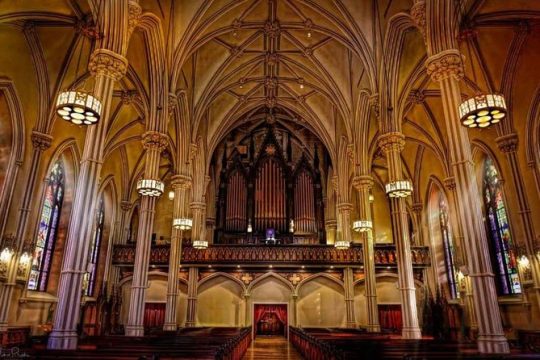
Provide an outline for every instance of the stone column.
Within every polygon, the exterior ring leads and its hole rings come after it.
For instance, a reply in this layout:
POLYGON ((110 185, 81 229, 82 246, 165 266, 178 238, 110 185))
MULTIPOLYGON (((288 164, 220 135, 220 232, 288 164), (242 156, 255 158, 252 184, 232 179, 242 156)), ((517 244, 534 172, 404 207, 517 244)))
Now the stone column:
POLYGON ((337 239, 336 240, 337 225, 337 221, 334 219, 329 219, 325 221, 325 225, 326 233, 327 244, 334 244, 337 239))
POLYGON ((75 349, 77 345, 77 338, 76 327, 79 320, 80 306, 82 291, 82 278, 87 269, 89 250, 94 227, 95 209, 107 130, 109 126, 112 95, 115 82, 121 79, 127 71, 127 61, 123 56, 105 49, 96 49, 90 58, 89 69, 95 79, 94 96, 102 101, 102 116, 99 124, 87 127, 83 154, 81 160, 72 209, 72 214, 67 236, 58 289, 58 302, 55 314, 53 330, 48 338, 48 349, 75 349))
POLYGON ((206 240, 199 237, 205 236, 205 231, 203 231, 203 227, 206 227, 206 203, 201 201, 194 201, 190 204, 193 218, 193 226, 191 232, 191 237, 192 241, 197 240, 206 240))
POLYGON ((251 325, 250 322, 251 305, 250 302, 250 294, 246 292, 245 291, 243 295, 245 306, 245 313, 244 326, 246 327, 251 325))
MULTIPOLYGON (((125 334, 127 336, 144 336, 144 322, 145 292, 148 285, 148 281, 147 277, 151 251, 151 237, 153 229, 155 210, 155 204, 158 198, 153 196, 141 196, 139 217, 139 224, 137 238, 133 277, 131 291, 129 311, 125 334)), ((159 179, 159 169, 160 157, 162 150, 167 146, 167 135, 165 134, 153 131, 147 131, 143 136, 142 142, 145 149, 145 164, 144 179, 159 179)))
POLYGON ((292 301, 292 310, 293 312, 292 317, 293 325, 296 327, 298 327, 298 308, 297 303, 298 299, 298 295, 296 292, 291 295, 292 301))
POLYGON ((352 238, 351 227, 352 227, 351 220, 351 212, 354 206, 350 203, 339 203, 337 206, 338 213, 337 226, 340 231, 342 238, 338 240, 348 241, 346 242, 352 242, 352 238))
POLYGON ((346 326, 349 328, 355 328, 357 327, 354 308, 354 294, 353 273, 351 267, 343 268, 344 280, 344 288, 346 311, 346 326))
MULTIPOLYGON (((365 283, 365 292, 367 312, 367 328, 368 332, 380 332, 380 327, 377 300, 376 287, 376 274, 374 256, 374 248, 373 231, 369 231, 360 233, 363 247, 363 254, 365 283)), ((354 180, 354 186, 358 192, 359 202, 359 219, 372 221, 371 208, 371 204, 369 200, 370 191, 373 185, 373 180, 371 176, 357 176, 354 180)))
MULTIPOLYGON (((405 198, 390 198, 391 203, 392 221, 394 225, 394 237, 396 244, 396 252, 398 264, 398 281, 401 297, 403 324, 402 337, 406 339, 417 339, 421 338, 421 332, 419 327, 413 270, 412 265, 412 258, 405 198)), ((385 133, 379 137, 379 145, 386 156, 388 166, 389 182, 403 180, 401 153, 405 144, 405 138, 403 134, 397 132, 385 133)))
POLYGON ((43 152, 50 147, 52 139, 50 135, 35 131, 33 131, 31 137, 33 148, 29 174, 25 184, 25 191, 23 196, 19 214, 15 236, 16 246, 16 251, 13 255, 8 266, 6 283, 0 284, 0 333, 7 331, 8 325, 8 318, 11 306, 13 293, 16 284, 17 270, 20 257, 23 251, 24 241, 27 231, 29 215, 30 215, 32 202, 38 196, 34 196, 37 174, 41 157, 43 152))
MULTIPOLYGON (((181 259, 182 239, 182 230, 173 227, 171 239, 168 276, 166 308, 165 314, 164 331, 177 331, 177 307, 179 272, 179 268, 181 259)), ((188 190, 191 185, 191 177, 183 175, 177 175, 172 178, 172 185, 175 194, 173 208, 173 219, 184 217, 183 210, 185 204, 185 200, 188 194, 188 190)))
POLYGON ((505 154, 510 165, 513 182, 516 188, 517 197, 520 217, 522 222, 526 255, 530 262, 533 281, 534 290, 536 294, 537 305, 540 311, 540 262, 538 257, 535 253, 535 233, 529 203, 517 157, 518 139, 517 133, 502 136, 496 139, 499 149, 505 154))
POLYGON ((119 230, 119 237, 117 240, 117 244, 126 244, 128 240, 129 236, 130 228, 130 212, 133 206, 130 201, 125 200, 120 203, 121 212, 119 230))
POLYGON ((187 309, 186 322, 186 327, 195 327, 196 323, 197 308, 198 292, 198 280, 199 269, 195 267, 189 268, 188 289, 187 309))
POLYGON ((480 205, 481 197, 478 190, 476 176, 473 164, 469 138, 466 128, 461 125, 458 110, 461 100, 459 81, 463 76, 463 67, 462 56, 458 50, 451 49, 443 51, 428 58, 426 62, 427 71, 431 78, 440 85, 447 134, 450 159, 456 184, 456 191, 459 214, 462 220, 464 243, 464 252, 467 257, 468 269, 473 285, 475 309, 479 327, 478 348, 481 353, 505 353, 509 352, 508 342, 504 336, 492 269, 490 259, 486 234, 480 205))

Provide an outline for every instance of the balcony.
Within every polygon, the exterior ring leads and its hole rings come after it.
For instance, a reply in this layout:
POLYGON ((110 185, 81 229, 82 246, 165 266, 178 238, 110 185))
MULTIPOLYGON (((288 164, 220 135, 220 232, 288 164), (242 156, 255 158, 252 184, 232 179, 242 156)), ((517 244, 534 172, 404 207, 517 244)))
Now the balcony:
MULTIPOLYGON (((196 250, 188 244, 183 245, 181 264, 185 266, 224 265, 290 265, 299 266, 297 264, 321 266, 326 265, 349 266, 363 266, 363 257, 362 246, 356 244, 345 250, 339 250, 330 245, 278 245, 274 246, 254 245, 212 245, 206 250, 196 250)), ((397 267, 397 259, 395 246, 391 244, 377 244, 374 253, 376 267, 397 267)), ((129 267, 133 266, 135 257, 135 244, 115 245, 113 251, 113 265, 129 267)), ((169 259, 169 245, 155 245, 151 247, 150 265, 154 267, 168 267, 169 259)), ((413 246, 411 250, 414 267, 420 268, 430 266, 429 248, 422 246, 413 246)))

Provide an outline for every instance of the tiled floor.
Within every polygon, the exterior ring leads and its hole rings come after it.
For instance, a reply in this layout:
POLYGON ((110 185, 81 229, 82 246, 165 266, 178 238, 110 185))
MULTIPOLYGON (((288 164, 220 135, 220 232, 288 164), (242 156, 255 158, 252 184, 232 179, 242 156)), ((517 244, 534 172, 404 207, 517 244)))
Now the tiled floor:
POLYGON ((288 342, 286 338, 282 337, 257 337, 251 344, 244 357, 244 360, 301 360, 303 359, 293 346, 292 344, 288 342))

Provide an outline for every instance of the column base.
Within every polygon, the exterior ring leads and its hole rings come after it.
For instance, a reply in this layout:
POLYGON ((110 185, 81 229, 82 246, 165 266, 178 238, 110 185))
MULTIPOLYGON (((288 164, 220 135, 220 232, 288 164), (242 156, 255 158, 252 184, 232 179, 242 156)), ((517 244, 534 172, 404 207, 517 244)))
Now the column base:
POLYGON ((144 335, 144 327, 142 326, 132 326, 128 325, 125 329, 125 336, 139 337, 143 337, 144 335))
POLYGON ((357 324, 354 322, 347 322, 346 327, 349 328, 355 329, 357 328, 357 324))
POLYGON ((2 323, 0 323, 0 333, 7 332, 8 330, 8 323, 6 322, 2 323))
POLYGON ((49 349, 66 350, 73 350, 77 349, 78 337, 77 333, 74 331, 65 331, 53 330, 49 336, 47 348, 49 349))
POLYGON ((366 325, 367 332, 380 332, 381 330, 380 325, 376 324, 366 325))
POLYGON ((509 346, 507 339, 503 336, 499 335, 480 335, 478 338, 478 349, 480 353, 501 354, 510 353, 509 346))
POLYGON ((185 327, 195 327, 195 322, 189 321, 187 323, 186 321, 185 327))
POLYGON ((176 323, 165 323, 163 329, 163 331, 177 331, 177 327, 176 323))
POLYGON ((421 331, 420 329, 416 327, 412 328, 405 328, 405 326, 402 330, 402 338, 405 339, 421 339, 422 336, 421 331))

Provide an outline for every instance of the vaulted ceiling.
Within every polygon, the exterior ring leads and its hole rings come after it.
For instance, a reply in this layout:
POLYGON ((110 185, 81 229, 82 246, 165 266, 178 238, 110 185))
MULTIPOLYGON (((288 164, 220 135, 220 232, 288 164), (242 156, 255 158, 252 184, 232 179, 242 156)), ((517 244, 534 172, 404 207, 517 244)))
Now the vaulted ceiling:
MULTIPOLYGON (((250 115, 265 109, 279 108, 293 127, 303 127, 315 134, 326 147, 333 162, 337 157, 338 145, 342 137, 351 141, 360 127, 366 132, 372 155, 376 155, 374 141, 379 128, 375 118, 360 119, 361 98, 378 92, 381 73, 391 74, 396 99, 401 99, 403 128, 409 142, 404 154, 407 172, 413 177, 419 160, 429 158, 442 174, 448 173, 446 140, 440 96, 437 85, 429 81, 423 66, 426 56, 425 46, 418 30, 408 28, 401 43, 386 43, 385 39, 398 18, 409 12, 414 0, 139 0, 144 13, 151 13, 159 19, 162 30, 171 92, 185 94, 191 134, 182 133, 175 122, 169 125, 172 154, 180 136, 189 137, 191 143, 201 137, 210 159, 215 148, 231 130, 239 126, 250 115), (396 54, 396 59, 384 59, 383 54, 396 54), (392 73, 388 63, 397 63, 396 72, 392 73), (360 120, 370 122, 359 127, 360 120)), ((51 132, 59 145, 66 137, 74 137, 82 148, 85 131, 57 119, 51 110, 57 91, 87 78, 86 63, 95 44, 89 31, 92 23, 91 10, 101 6, 98 0, 0 0, 0 74, 13 80, 22 104, 27 129, 41 127, 51 132)), ((514 110, 511 126, 520 134, 525 134, 530 110, 539 100, 538 83, 540 2, 527 0, 462 0, 461 4, 468 20, 463 29, 473 30, 474 35, 460 40, 460 47, 466 57, 467 77, 462 88, 464 94, 471 94, 477 89, 505 92, 514 110)), ((116 87, 106 152, 105 172, 116 173, 118 161, 122 161, 121 182, 127 190, 143 168, 143 150, 139 138, 145 130, 145 117, 148 112, 150 89, 149 53, 144 34, 136 30, 130 42, 127 55, 130 67, 127 75, 116 87)), ((504 130, 497 129, 474 133, 471 137, 494 138, 504 130)), ((375 172, 384 179, 384 161, 375 156, 375 172)), ((174 153, 162 162, 165 169, 174 165, 174 153)))

